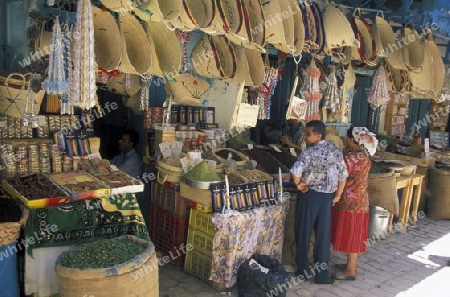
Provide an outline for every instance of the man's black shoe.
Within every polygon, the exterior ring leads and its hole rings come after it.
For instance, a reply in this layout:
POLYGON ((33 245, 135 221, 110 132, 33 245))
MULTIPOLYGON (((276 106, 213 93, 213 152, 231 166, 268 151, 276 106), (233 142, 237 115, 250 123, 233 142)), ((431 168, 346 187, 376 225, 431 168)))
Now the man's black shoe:
POLYGON ((335 278, 332 276, 331 275, 328 279, 322 280, 317 281, 319 280, 317 280, 313 283, 317 284, 334 284, 335 282, 335 278))

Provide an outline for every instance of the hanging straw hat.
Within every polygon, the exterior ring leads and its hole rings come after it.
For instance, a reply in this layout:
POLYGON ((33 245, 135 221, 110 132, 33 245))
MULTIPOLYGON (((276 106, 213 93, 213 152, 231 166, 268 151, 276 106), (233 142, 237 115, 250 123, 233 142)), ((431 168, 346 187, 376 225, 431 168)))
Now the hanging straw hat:
POLYGON ((119 17, 120 30, 122 37, 123 46, 122 51, 122 60, 120 64, 119 69, 121 72, 135 74, 140 74, 147 73, 152 66, 151 45, 149 40, 145 31, 137 19, 132 15, 128 13, 122 13, 119 17))
POLYGON ((424 59, 424 49, 423 42, 422 38, 418 35, 417 31, 415 31, 413 26, 409 27, 408 28, 408 24, 405 24, 402 29, 402 37, 410 42, 406 45, 406 41, 402 48, 402 52, 404 61, 408 70, 413 71, 419 71, 423 63, 424 59), (413 40, 412 42, 409 40, 413 40))
POLYGON ((225 33, 232 33, 236 34, 239 33, 243 25, 243 13, 241 5, 239 0, 217 0, 216 3, 219 15, 223 22, 225 29, 225 33))
POLYGON ((95 59, 98 66, 108 70, 116 69, 120 62, 122 54, 122 44, 119 29, 115 20, 111 13, 102 10, 93 6, 94 24, 94 39, 95 59))
POLYGON ((182 0, 182 7, 178 21, 182 29, 187 29, 187 30, 196 28, 204 30, 212 33, 216 31, 211 29, 216 10, 215 9, 215 1, 207 0, 182 0))
POLYGON ((250 75, 250 71, 247 59, 246 52, 244 47, 233 44, 233 48, 236 56, 236 73, 234 77, 230 79, 230 80, 239 84, 242 83, 246 86, 252 86, 253 84, 252 79, 250 75))
POLYGON ((157 22, 170 21, 175 19, 179 17, 182 7, 182 0, 148 0, 140 5, 152 12, 151 21, 157 22))
POLYGON ((154 62, 152 67, 149 73, 161 76, 165 76, 172 78, 180 73, 182 62, 182 53, 180 44, 175 32, 168 29, 164 23, 152 22, 147 22, 147 30, 148 38, 154 45, 155 52, 157 57, 157 62, 154 62))
POLYGON ((294 47, 294 21, 293 14, 289 13, 289 9, 290 5, 288 1, 289 0, 278 0, 279 4, 282 14, 282 20, 285 44, 282 44, 277 47, 277 45, 273 45, 277 48, 282 51, 286 53, 291 53, 291 52, 294 47), (285 12, 288 12, 287 17, 284 16, 286 16, 285 12))
POLYGON ((125 74, 120 74, 119 76, 111 78, 107 85, 108 90, 111 92, 122 95, 128 97, 130 97, 136 94, 140 91, 142 87, 140 84, 139 76, 137 75, 130 74, 128 75, 130 80, 130 86, 128 87, 124 87, 123 84, 125 80, 125 74))
POLYGON ((432 89, 435 94, 440 94, 444 86, 445 78, 445 67, 442 58, 441 53, 438 47, 434 41, 431 39, 427 41, 427 47, 426 51, 427 51, 431 60, 432 69, 434 73, 433 78, 433 82, 432 89))
POLYGON ((213 78, 232 78, 235 76, 237 64, 236 63, 236 56, 233 47, 226 37, 218 35, 214 36, 205 34, 196 45, 192 51, 191 58, 195 71, 201 76, 213 78))
POLYGON ((352 58, 355 62, 354 64, 357 66, 363 66, 364 64, 371 67, 376 66, 379 60, 376 50, 376 44, 372 34, 372 28, 365 19, 361 17, 360 9, 355 9, 352 20, 351 25, 356 38, 359 42, 359 47, 353 47, 352 58))
POLYGON ((376 46, 378 57, 387 57, 390 55, 390 51, 389 46, 395 43, 395 35, 388 21, 385 20, 383 11, 378 11, 376 16, 372 23, 372 30, 376 46))
POLYGON ((297 0, 288 0, 289 6, 289 13, 291 13, 293 18, 294 24, 294 35, 293 46, 290 53, 295 56, 301 55, 301 54, 303 50, 305 39, 305 28, 303 23, 302 12, 300 8, 297 0))
POLYGON ((263 84, 265 76, 264 67, 264 63, 260 52, 256 50, 252 49, 247 49, 246 47, 245 51, 249 70, 249 74, 251 78, 252 84, 252 86, 257 87, 261 86, 263 84))
POLYGON ((242 2, 246 11, 248 12, 249 23, 250 27, 250 34, 251 32, 250 39, 251 45, 255 47, 262 52, 265 52, 264 48, 265 42, 265 31, 266 33, 265 25, 265 21, 264 17, 263 10, 260 0, 243 0, 242 2))
POLYGON ((209 83, 206 81, 198 77, 196 77, 188 73, 182 73, 177 76, 174 81, 167 81, 167 88, 174 97, 174 102, 185 104, 198 105, 202 103, 202 98, 209 88, 209 83))
POLYGON ((326 48, 329 50, 340 47, 344 47, 353 46, 354 42, 355 36, 350 23, 345 15, 333 3, 325 5, 323 12, 323 17, 324 29, 326 37, 326 48))
POLYGON ((262 5, 263 14, 265 22, 265 43, 271 44, 278 49, 282 50, 280 51, 290 52, 290 49, 287 48, 287 44, 286 39, 284 32, 284 27, 283 22, 278 21, 275 15, 281 15, 282 11, 279 2, 274 0, 270 0, 262 5))

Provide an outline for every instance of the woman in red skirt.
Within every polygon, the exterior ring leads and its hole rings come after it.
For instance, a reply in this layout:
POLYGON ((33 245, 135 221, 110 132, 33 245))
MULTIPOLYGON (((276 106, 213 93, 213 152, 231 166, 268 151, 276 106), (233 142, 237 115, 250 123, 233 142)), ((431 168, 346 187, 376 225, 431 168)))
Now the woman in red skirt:
POLYGON ((368 176, 371 165, 371 161, 369 156, 375 154, 378 142, 375 134, 371 133, 366 127, 352 127, 347 132, 346 146, 344 150, 344 158, 349 175, 342 196, 335 204, 332 210, 332 227, 331 242, 334 246, 334 250, 347 253, 347 264, 337 264, 336 267, 343 270, 335 275, 335 279, 346 280, 356 280, 356 266, 358 254, 366 251, 366 243, 368 235, 369 211, 369 202, 367 190, 368 182, 368 176))

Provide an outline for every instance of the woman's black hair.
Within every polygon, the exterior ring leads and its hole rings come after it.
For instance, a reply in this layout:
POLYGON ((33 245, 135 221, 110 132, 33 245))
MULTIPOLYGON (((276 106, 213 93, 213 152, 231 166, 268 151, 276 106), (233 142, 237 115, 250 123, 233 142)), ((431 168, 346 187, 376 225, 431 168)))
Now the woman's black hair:
POLYGON ((354 128, 352 125, 347 131, 347 137, 352 138, 350 139, 354 139, 353 133, 352 133, 354 128))

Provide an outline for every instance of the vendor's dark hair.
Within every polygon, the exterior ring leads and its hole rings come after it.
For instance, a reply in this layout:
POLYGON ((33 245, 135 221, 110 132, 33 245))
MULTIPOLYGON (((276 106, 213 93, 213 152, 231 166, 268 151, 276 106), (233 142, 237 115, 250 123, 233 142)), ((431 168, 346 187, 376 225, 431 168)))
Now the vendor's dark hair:
POLYGON ((347 131, 347 136, 352 139, 354 139, 353 132, 354 127, 352 125, 347 131))
POLYGON ((318 120, 312 120, 314 121, 309 121, 306 125, 306 127, 312 127, 313 129, 314 134, 321 134, 322 136, 322 140, 324 140, 326 136, 326 127, 324 123, 322 121, 318 120))
POLYGON ((138 132, 135 131, 130 129, 126 129, 122 134, 123 135, 129 135, 130 141, 133 142, 133 147, 137 147, 136 146, 139 141, 139 136, 138 132))

